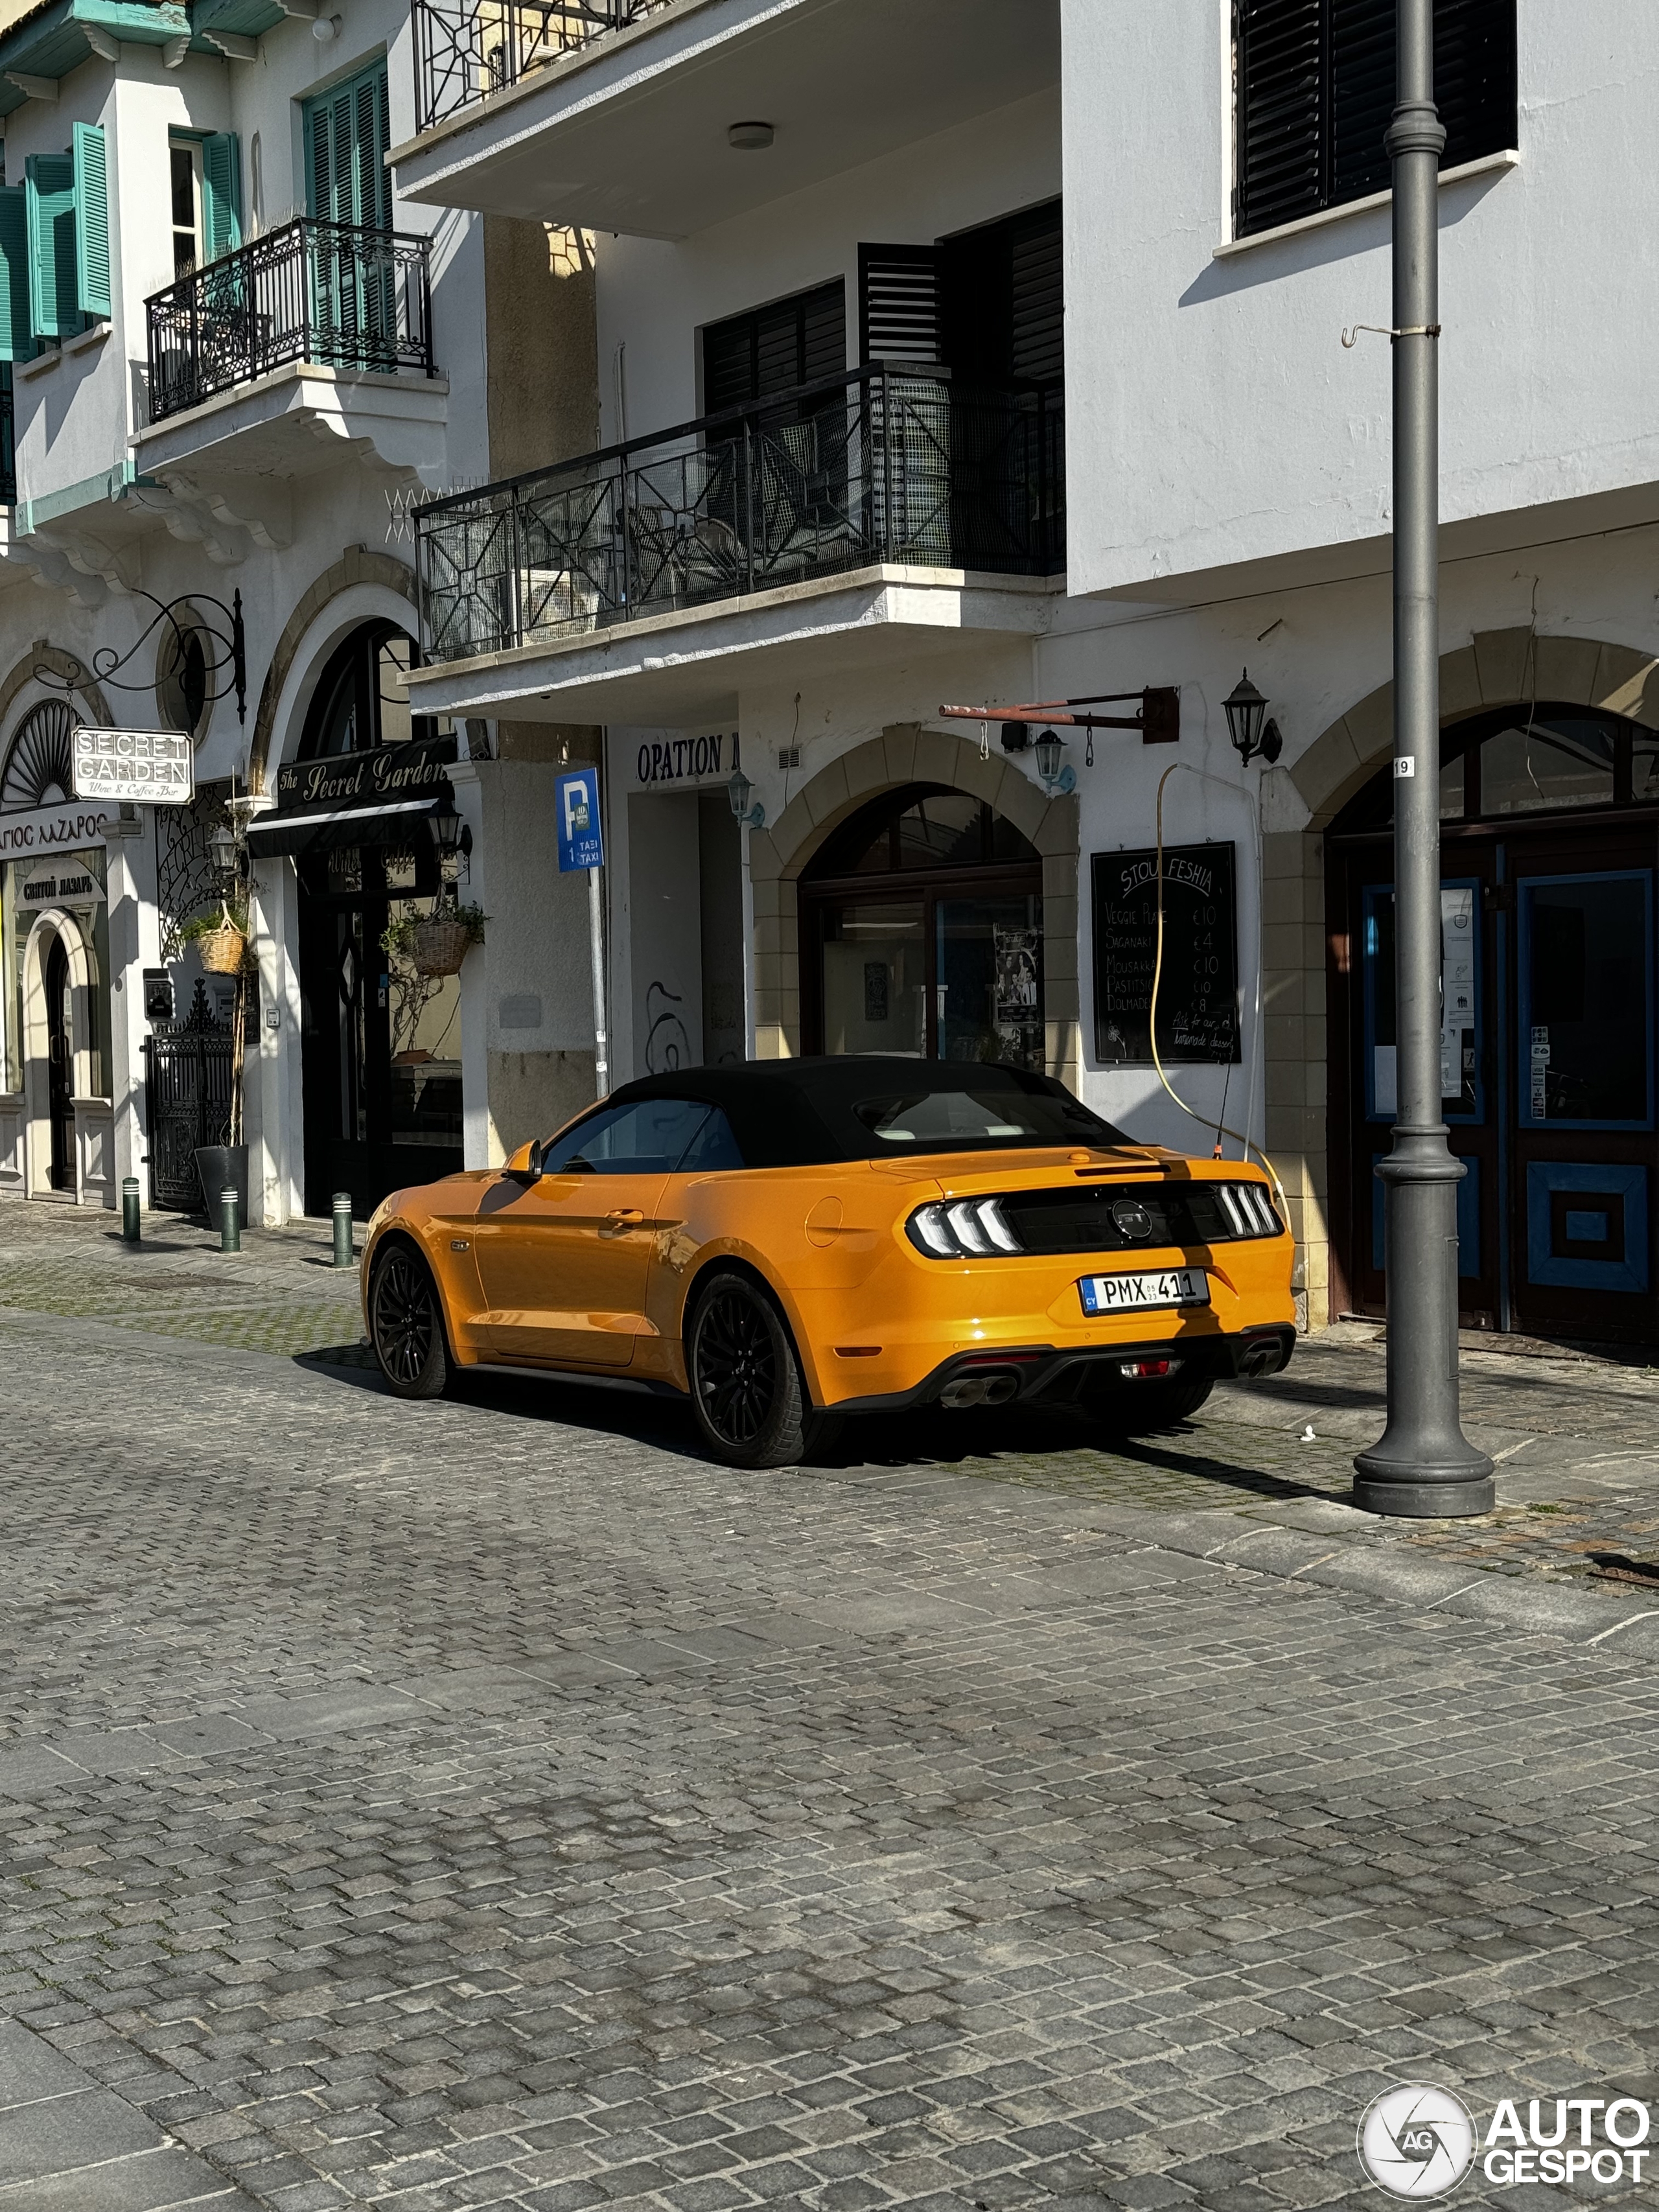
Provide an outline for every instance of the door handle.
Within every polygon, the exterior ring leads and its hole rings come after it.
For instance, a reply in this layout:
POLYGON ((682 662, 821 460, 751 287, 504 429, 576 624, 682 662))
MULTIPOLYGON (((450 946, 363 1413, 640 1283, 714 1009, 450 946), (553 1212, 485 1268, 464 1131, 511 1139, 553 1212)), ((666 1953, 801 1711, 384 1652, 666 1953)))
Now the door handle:
POLYGON ((617 1209, 609 1212, 600 1227, 599 1233, 602 1237, 615 1237, 624 1233, 632 1227, 642 1224, 646 1218, 641 1211, 635 1209, 617 1209))

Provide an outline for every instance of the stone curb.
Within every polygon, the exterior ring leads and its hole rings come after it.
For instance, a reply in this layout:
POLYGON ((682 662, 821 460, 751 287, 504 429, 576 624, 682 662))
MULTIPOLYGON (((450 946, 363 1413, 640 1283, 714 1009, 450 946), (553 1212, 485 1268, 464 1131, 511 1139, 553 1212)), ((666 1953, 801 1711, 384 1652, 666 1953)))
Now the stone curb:
POLYGON ((1418 1611, 1442 1611, 1577 1644, 1619 1651, 1659 1650, 1659 1603, 1573 1589, 1537 1575, 1516 1576, 1434 1559, 1404 1556, 1395 1546, 1298 1530, 1265 1522, 1241 1530, 1234 1516, 1209 1513, 1163 1515, 1140 1508, 1096 1507, 1088 1515, 1088 1525, 1139 1540, 1148 1548, 1176 1553, 1224 1565, 1377 1599, 1418 1611), (1217 1518, 1232 1522, 1232 1534, 1220 1534, 1217 1518))

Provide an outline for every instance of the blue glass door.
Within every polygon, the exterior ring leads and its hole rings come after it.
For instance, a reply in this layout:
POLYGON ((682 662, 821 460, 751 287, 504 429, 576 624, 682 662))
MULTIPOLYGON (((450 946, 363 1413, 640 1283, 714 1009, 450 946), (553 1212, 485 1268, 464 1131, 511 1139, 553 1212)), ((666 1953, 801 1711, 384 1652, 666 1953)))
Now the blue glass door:
POLYGON ((1653 1277, 1655 1091, 1655 906, 1653 871, 1650 866, 1517 869, 1516 885, 1514 1228, 1516 1326, 1582 1338, 1650 1340, 1657 1334, 1653 1277))

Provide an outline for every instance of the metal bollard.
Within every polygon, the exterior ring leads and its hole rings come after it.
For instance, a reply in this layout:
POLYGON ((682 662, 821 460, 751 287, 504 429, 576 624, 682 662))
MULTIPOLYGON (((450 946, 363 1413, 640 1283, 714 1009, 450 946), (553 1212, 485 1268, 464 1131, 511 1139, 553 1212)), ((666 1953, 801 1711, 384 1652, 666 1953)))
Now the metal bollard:
POLYGON ((353 1203, 350 1193, 336 1193, 332 1199, 333 1264, 336 1268, 349 1268, 356 1265, 354 1242, 353 1203))
POLYGON ((222 1188, 220 1202, 222 1253, 237 1253, 241 1249, 240 1206, 238 1194, 234 1186, 228 1184, 222 1188))
POLYGON ((130 1244, 137 1245, 141 1240, 140 1183, 136 1176, 126 1176, 122 1180, 122 1237, 130 1244))

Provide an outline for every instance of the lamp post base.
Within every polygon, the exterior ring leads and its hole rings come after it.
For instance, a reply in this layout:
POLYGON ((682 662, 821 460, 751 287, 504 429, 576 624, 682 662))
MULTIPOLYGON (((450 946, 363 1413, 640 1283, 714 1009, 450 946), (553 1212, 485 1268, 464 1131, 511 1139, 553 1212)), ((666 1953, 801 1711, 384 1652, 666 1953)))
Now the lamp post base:
POLYGON ((1382 1455, 1386 1436, 1374 1450, 1357 1456, 1352 1503, 1359 1510, 1382 1516, 1427 1519, 1477 1517, 1491 1512, 1495 1507, 1495 1481, 1491 1462, 1480 1454, 1440 1468, 1425 1463, 1420 1455, 1401 1462, 1382 1455))

